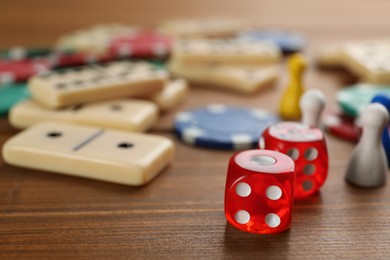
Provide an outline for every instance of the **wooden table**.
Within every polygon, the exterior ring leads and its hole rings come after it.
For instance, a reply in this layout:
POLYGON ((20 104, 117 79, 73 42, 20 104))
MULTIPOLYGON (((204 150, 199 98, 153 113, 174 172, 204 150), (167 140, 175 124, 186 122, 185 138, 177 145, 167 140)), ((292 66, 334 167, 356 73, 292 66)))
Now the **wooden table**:
MULTIPOLYGON (((153 130, 154 134, 163 135, 175 141, 177 152, 174 164, 146 187, 136 188, 18 168, 6 165, 0 158, 0 259, 33 257, 54 258, 155 258, 172 259, 187 258, 328 259, 390 259, 390 191, 388 187, 372 190, 354 188, 344 182, 344 173, 353 145, 327 135, 330 160, 329 178, 320 193, 304 201, 296 202, 292 230, 281 234, 268 236, 259 236, 241 232, 226 224, 223 209, 224 186, 227 163, 232 151, 216 151, 191 147, 180 143, 171 132, 174 114, 183 109, 195 107, 214 102, 264 108, 274 112, 282 89, 286 84, 287 76, 284 71, 277 87, 250 97, 200 87, 191 89, 190 95, 177 110, 162 116, 159 125, 153 130)), ((382 0, 364 1, 360 0, 324 1, 301 0, 297 1, 260 1, 256 0, 226 1, 220 0, 198 1, 160 1, 146 0, 141 2, 121 0, 73 1, 19 1, 3 0, 0 4, 0 49, 18 44, 34 46, 52 44, 58 36, 67 31, 92 23, 117 21, 127 23, 153 25, 162 20, 174 17, 191 17, 219 15, 243 17, 265 27, 281 27, 302 30, 310 38, 310 47, 306 53, 312 62, 312 49, 322 44, 353 39, 389 37, 390 20, 389 16, 390 2, 382 0)), ((325 92, 328 98, 328 111, 336 107, 334 95, 339 87, 354 82, 354 78, 344 71, 321 71, 311 65, 305 78, 305 85, 310 88, 319 88, 325 92)), ((5 117, 0 122, 0 146, 17 132, 10 127, 5 117)))

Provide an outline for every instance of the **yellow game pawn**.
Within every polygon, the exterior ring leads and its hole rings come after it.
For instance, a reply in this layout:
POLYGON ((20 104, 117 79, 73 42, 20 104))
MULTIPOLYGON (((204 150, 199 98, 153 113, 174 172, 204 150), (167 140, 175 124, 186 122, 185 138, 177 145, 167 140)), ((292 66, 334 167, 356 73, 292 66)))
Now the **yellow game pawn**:
POLYGON ((296 120, 300 119, 301 115, 300 107, 299 102, 300 102, 300 98, 304 91, 304 88, 302 84, 302 77, 306 67, 306 62, 303 56, 299 54, 295 54, 288 59, 288 66, 290 77, 290 81, 282 96, 279 106, 279 114, 283 119, 292 120, 296 120))

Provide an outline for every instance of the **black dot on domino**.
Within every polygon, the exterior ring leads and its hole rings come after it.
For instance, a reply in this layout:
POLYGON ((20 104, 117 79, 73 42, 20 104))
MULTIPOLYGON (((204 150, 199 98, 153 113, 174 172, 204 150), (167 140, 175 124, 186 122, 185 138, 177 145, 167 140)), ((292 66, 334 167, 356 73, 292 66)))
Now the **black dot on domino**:
POLYGON ((64 89, 66 86, 66 84, 64 83, 57 83, 56 86, 57 89, 64 89))
POLYGON ((47 135, 47 137, 52 138, 57 138, 62 136, 62 133, 57 131, 51 131, 53 132, 48 132, 47 135))
POLYGON ((82 80, 75 80, 73 83, 74 85, 79 86, 83 84, 85 82, 82 80))
POLYGON ((126 77, 130 74, 129 73, 128 71, 123 71, 119 73, 118 74, 119 79, 120 78, 126 77))
POLYGON ((256 72, 258 72, 254 69, 248 69, 244 72, 246 72, 248 78, 251 79, 256 78, 255 75, 256 77, 256 72))
POLYGON ((62 75, 60 74, 65 74, 69 71, 63 69, 61 70, 57 70, 56 73, 62 75))
POLYGON ((111 108, 110 106, 111 110, 116 111, 121 111, 122 110, 122 106, 118 104, 113 104, 112 106, 111 104, 111 108))
POLYGON ((72 71, 76 72, 80 72, 84 70, 84 68, 82 67, 76 67, 72 68, 72 71))
POLYGON ((134 144, 126 142, 121 142, 123 143, 119 143, 118 146, 119 148, 124 149, 129 149, 135 146, 134 145, 134 144))
POLYGON ((71 109, 74 111, 77 111, 83 108, 84 106, 84 104, 79 104, 75 106, 71 109))
POLYGON ((103 81, 104 78, 102 77, 93 77, 95 78, 91 78, 90 81, 91 81, 96 84, 102 83, 100 82, 103 81))

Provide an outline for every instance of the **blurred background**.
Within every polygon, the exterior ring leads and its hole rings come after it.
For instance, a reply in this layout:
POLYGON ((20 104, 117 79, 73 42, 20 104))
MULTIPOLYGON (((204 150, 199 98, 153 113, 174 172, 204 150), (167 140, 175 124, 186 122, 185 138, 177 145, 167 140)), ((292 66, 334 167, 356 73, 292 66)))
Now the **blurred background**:
POLYGON ((313 44, 317 41, 328 42, 335 40, 383 37, 390 32, 390 1, 384 0, 333 0, 323 1, 301 0, 272 0, 268 1, 252 0, 229 1, 219 0, 203 0, 191 1, 169 0, 161 1, 145 0, 141 1, 111 0, 74 0, 64 1, 42 0, 38 1, 28 0, 1 0, 0 5, 0 48, 6 48, 17 45, 29 45, 36 46, 53 44, 59 36, 66 32, 96 23, 116 22, 152 26, 157 25, 160 21, 175 18, 182 18, 220 16, 230 16, 248 19, 256 25, 264 27, 280 27, 303 31, 313 44))
MULTIPOLYGON (((5 164, 0 156, 0 224, 0 259, 2 247, 6 255, 3 259, 35 255, 37 259, 47 254, 52 257, 71 258, 73 254, 129 258, 178 258, 177 253, 184 252, 183 258, 224 258, 233 257, 263 259, 267 256, 280 259, 356 259, 389 258, 390 189, 361 190, 345 185, 344 175, 354 144, 327 134, 330 165, 328 180, 321 192, 298 205, 295 211, 293 229, 279 236, 263 237, 248 236, 227 226, 223 213, 223 193, 228 159, 232 153, 196 148, 182 143, 173 133, 174 117, 180 112, 217 102, 254 108, 262 108, 276 114, 282 92, 288 85, 290 76, 284 58, 279 63, 281 69, 275 87, 246 96, 203 85, 191 87, 188 97, 167 113, 161 114, 151 132, 172 139, 178 151, 174 164, 151 183, 141 188, 133 188, 78 178, 27 170, 5 164)), ((360 81, 345 70, 318 70, 314 61, 316 49, 327 44, 338 44, 345 41, 387 38, 390 34, 390 0, 230 0, 94 0, 0 0, 0 51, 17 46, 32 47, 53 47, 61 35, 96 24, 115 23, 155 27, 163 21, 179 18, 226 17, 248 20, 254 27, 269 29, 276 28, 302 32, 309 43, 303 51, 309 65, 304 80, 304 87, 320 89, 327 98, 327 113, 337 110, 336 93, 345 87, 360 81)), ((26 99, 28 93, 26 83, 20 83, 20 93, 12 94, 17 89, 12 85, 0 92, 0 116, 2 103, 6 112, 19 98, 26 99)), ((10 125, 5 115, 0 120, 0 146, 18 131, 10 125)))

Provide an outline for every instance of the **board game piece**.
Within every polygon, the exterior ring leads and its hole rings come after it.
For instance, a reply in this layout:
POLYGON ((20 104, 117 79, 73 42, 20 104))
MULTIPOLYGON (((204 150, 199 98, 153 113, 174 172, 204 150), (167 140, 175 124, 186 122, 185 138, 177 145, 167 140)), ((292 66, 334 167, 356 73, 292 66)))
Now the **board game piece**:
POLYGON ((225 191, 225 215, 228 222, 235 227, 242 231, 260 234, 272 234, 282 232, 290 228, 294 203, 293 194, 294 171, 295 167, 294 162, 287 155, 274 151, 257 149, 239 152, 232 156, 229 162, 226 180, 225 191))
POLYGON ((381 186, 386 183, 388 165, 382 142, 381 141, 381 136, 385 127, 389 122, 389 116, 388 112, 384 106, 377 103, 373 103, 364 108, 361 114, 361 121, 363 128, 362 136, 359 142, 353 152, 347 167, 346 176, 347 181, 357 186, 368 188, 373 188, 381 186))
POLYGON ((129 58, 127 57, 138 58, 159 58, 166 57, 170 52, 172 41, 171 37, 168 36, 153 30, 139 30, 128 35, 117 37, 112 39, 109 44, 108 49, 110 53, 115 56, 123 58, 129 58))
MULTIPOLYGON (((386 156, 389 168, 390 166, 390 140, 389 125, 385 127, 383 132, 382 135, 382 142, 386 156)), ((372 103, 377 103, 382 104, 387 110, 389 114, 390 112, 390 95, 378 94, 379 95, 375 95, 371 102, 372 103)))
POLYGON ((30 77, 37 74, 41 74, 50 70, 50 66, 49 62, 45 59, 37 59, 33 60, 24 60, 18 61, 4 60, 0 60, 0 85, 13 83, 22 81, 26 81, 30 77))
POLYGON ((26 84, 22 83, 18 84, 13 84, 1 85, 0 88, 0 116, 6 115, 13 105, 17 103, 30 97, 30 94, 27 88, 26 84))
POLYGON ((80 66, 90 64, 102 63, 111 61, 116 60, 116 57, 108 52, 104 53, 86 53, 82 52, 60 51, 56 51, 44 57, 50 61, 50 63, 53 68, 67 68, 76 66, 80 66))
POLYGON ((325 137, 321 129, 295 122, 281 122, 269 126, 263 133, 262 137, 259 141, 259 146, 262 145, 266 149, 280 152, 289 155, 294 160, 295 164, 294 193, 294 198, 299 199, 306 198, 318 192, 325 182, 328 175, 328 155, 325 137))
POLYGON ((272 30, 268 30, 264 29, 265 30, 252 30, 244 31, 238 34, 238 39, 244 41, 265 41, 270 42, 278 46, 284 53, 288 53, 297 52, 303 50, 305 46, 305 40, 304 36, 300 33, 296 32, 280 30, 276 29, 272 30))
POLYGON ((158 118, 158 107, 153 103, 148 101, 138 100, 120 99, 84 104, 57 110, 50 110, 31 99, 22 102, 13 107, 10 113, 9 120, 12 126, 16 128, 22 129, 44 121, 61 121, 89 125, 97 127, 109 128, 121 130, 141 132, 150 129, 156 122, 158 118))
POLYGON ((257 92, 261 89, 275 85, 275 84, 278 79, 280 70, 276 66, 272 66, 259 68, 244 68, 229 66, 212 64, 201 66, 185 66, 176 62, 171 62, 168 66, 169 71, 173 74, 187 79, 192 82, 208 84, 218 88, 230 90, 244 94, 249 94, 257 92))
POLYGON ((174 79, 166 83, 162 91, 149 99, 154 102, 159 107, 161 111, 166 111, 170 110, 175 107, 187 96, 189 88, 188 83, 186 80, 182 79, 174 79))
POLYGON ((222 105, 224 104, 212 104, 205 107, 179 113, 175 119, 175 130, 179 138, 184 142, 191 145, 210 148, 223 149, 246 149, 255 147, 262 132, 267 126, 278 121, 278 118, 265 110, 257 109, 250 109, 241 107, 222 105))
POLYGON ((305 71, 306 67, 306 62, 304 58, 299 54, 293 54, 288 60, 288 67, 290 79, 288 84, 283 93, 279 105, 279 115, 283 118, 289 120, 293 120, 300 119, 301 115, 301 112, 299 104, 301 96, 304 91, 303 80, 303 75, 305 71))
POLYGON ((338 45, 328 45, 330 46, 325 46, 321 47, 317 50, 316 57, 316 63, 321 67, 331 68, 332 67, 342 67, 343 63, 343 53, 342 48, 338 45))
POLYGON ((172 59, 175 61, 180 63, 184 66, 204 64, 210 63, 217 64, 243 66, 259 66, 272 64, 276 64, 281 58, 280 49, 274 44, 266 42, 241 42, 237 40, 226 40, 204 39, 192 39, 190 40, 185 40, 175 41, 172 53, 172 59))
POLYGON ((5 53, 3 60, 0 60, 0 66, 4 66, 3 70, 7 69, 7 70, 12 72, 16 81, 24 81, 37 72, 30 68, 38 68, 40 73, 43 65, 45 71, 49 69, 63 68, 105 62, 111 61, 117 59, 116 57, 109 53, 91 53, 57 50, 50 50, 52 49, 43 50, 33 54, 25 53, 30 50, 16 48, 15 50, 5 53))
POLYGON ((17 60, 23 60, 36 57, 39 57, 50 54, 53 50, 49 47, 30 47, 16 46, 9 49, 0 51, 0 59, 12 60, 16 61, 17 60))
POLYGON ((390 67, 389 63, 390 47, 390 39, 384 39, 382 40, 370 40, 358 41, 325 47, 319 50, 317 60, 320 65, 330 67, 344 67, 357 76, 364 82, 376 84, 390 84, 390 67))
POLYGON ((239 19, 227 18, 203 18, 201 19, 176 19, 168 21, 163 22, 160 26, 160 30, 170 35, 181 38, 189 38, 212 37, 226 37, 233 36, 240 31, 247 27, 247 22, 239 19))
POLYGON ((168 77, 167 72, 144 62, 137 62, 121 61, 101 65, 85 66, 59 71, 54 71, 44 75, 34 77, 29 80, 29 88, 34 99, 46 106, 52 108, 64 107, 92 101, 97 101, 111 98, 128 97, 150 97, 162 90, 168 77))
POLYGON ((131 34, 137 32, 138 28, 130 26, 119 24, 98 24, 67 33, 61 37, 58 41, 56 45, 56 49, 68 51, 68 50, 81 52, 94 53, 104 53, 108 48, 110 43, 114 38, 131 34))
POLYGON ((356 143, 360 139, 361 133, 361 129, 355 122, 356 118, 347 115, 339 112, 333 113, 328 113, 324 115, 323 120, 323 124, 326 131, 333 135, 345 140, 350 141, 356 143))
MULTIPOLYGON (((136 46, 138 46, 129 56, 123 57, 113 50, 108 49, 105 51, 100 53, 75 51, 71 50, 48 50, 37 53, 31 57, 24 52, 29 50, 20 49, 20 54, 17 53, 18 48, 15 49, 15 54, 5 53, 2 57, 0 52, 0 58, 3 57, 4 61, 0 60, 0 66, 4 62, 8 70, 17 71, 23 71, 30 64, 42 63, 49 69, 67 68, 72 67, 100 63, 104 63, 116 60, 131 58, 153 58, 154 60, 147 61, 157 66, 163 68, 164 62, 160 59, 166 56, 163 55, 164 44, 158 44, 159 36, 155 36, 154 44, 148 41, 147 33, 145 37, 145 43, 137 43, 136 46), (153 45, 154 47, 149 47, 153 45)), ((16 80, 23 81, 32 75, 28 71, 27 76, 23 76, 18 78, 14 75, 8 76, 8 78, 12 76, 11 80, 14 81, 16 80)), ((170 45, 166 49, 165 55, 169 53, 170 49, 170 45)))
POLYGON ((389 39, 385 40, 379 40, 365 41, 353 43, 349 43, 343 46, 343 63, 351 72, 360 77, 363 81, 371 83, 382 84, 390 84, 390 40, 389 39))
POLYGON ((341 90, 337 93, 336 98, 339 105, 342 109, 345 114, 355 117, 358 116, 361 110, 370 103, 374 96, 378 94, 383 94, 390 95, 390 86, 380 85, 376 85, 364 83, 360 83, 358 84, 352 85, 341 90))
POLYGON ((169 139, 158 136, 112 130, 55 122, 50 122, 32 126, 8 140, 3 147, 3 158, 6 163, 17 166, 88 178, 122 184, 138 186, 149 182, 173 160, 174 152, 174 145, 169 139))
POLYGON ((304 92, 300 99, 300 108, 302 112, 302 123, 305 125, 312 127, 320 128, 320 121, 322 113, 325 107, 326 100, 324 95, 320 90, 316 89, 311 89, 304 92))

